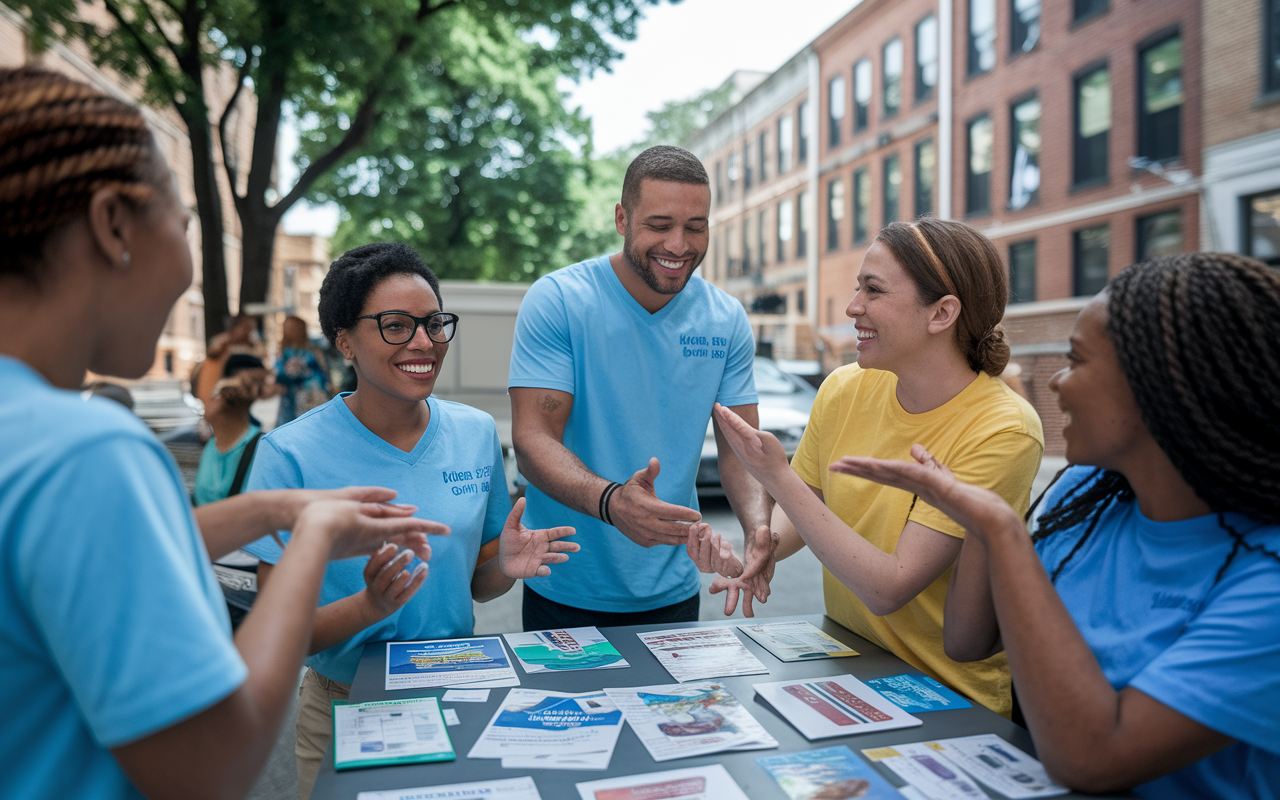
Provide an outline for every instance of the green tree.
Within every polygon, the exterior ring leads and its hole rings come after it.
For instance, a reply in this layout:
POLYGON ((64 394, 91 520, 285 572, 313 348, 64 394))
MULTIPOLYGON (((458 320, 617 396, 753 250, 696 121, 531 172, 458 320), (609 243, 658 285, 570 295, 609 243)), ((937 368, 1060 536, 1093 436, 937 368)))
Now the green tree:
POLYGON ((19 0, 16 5, 29 21, 37 45, 51 38, 83 40, 98 64, 140 81, 149 103, 173 107, 186 123, 192 149, 194 185, 200 222, 207 338, 223 330, 228 308, 221 197, 214 150, 220 149, 242 231, 243 263, 240 305, 266 300, 276 228, 285 211, 311 192, 321 177, 348 164, 379 129, 390 112, 410 120, 414 104, 438 96, 428 88, 461 68, 440 58, 441 48, 462 24, 478 32, 537 32, 546 44, 528 51, 531 74, 550 66, 575 75, 603 66, 618 55, 609 38, 633 39, 641 7, 656 0, 361 0, 354 4, 337 0, 101 0, 114 23, 103 29, 78 13, 89 0, 19 0), (284 190, 275 187, 277 138, 287 108, 293 108, 306 130, 296 183, 284 190), (253 141, 248 153, 239 153, 227 130, 247 87, 257 96, 253 141), (237 90, 222 108, 211 107, 210 69, 235 70, 237 90))

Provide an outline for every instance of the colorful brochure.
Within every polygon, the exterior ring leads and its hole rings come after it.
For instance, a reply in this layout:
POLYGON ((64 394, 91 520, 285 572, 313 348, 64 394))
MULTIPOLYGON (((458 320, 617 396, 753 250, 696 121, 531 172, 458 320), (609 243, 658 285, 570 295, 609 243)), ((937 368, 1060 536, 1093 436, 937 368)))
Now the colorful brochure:
POLYGON ((809 622, 801 620, 761 624, 739 624, 739 628, 781 661, 786 662, 854 656, 860 654, 825 633, 809 622))
POLYGON ((880 693, 905 711, 915 713, 954 709, 971 708, 971 703, 933 678, 926 675, 905 674, 895 676, 866 680, 866 684, 880 693))
POLYGON ((359 792, 356 800, 542 800, 532 777, 517 778, 395 790, 359 792))
POLYGON ((722 765, 717 765, 629 776, 576 784, 581 800, 749 800, 722 765))
POLYGON ((387 643, 385 690, 449 687, 463 685, 467 688, 502 686, 519 686, 519 681, 499 636, 459 639, 387 643))
POLYGON ((839 746, 823 749, 762 757, 755 759, 774 779, 791 800, 811 800, 815 798, 861 798, 865 800, 901 800, 901 795, 871 767, 863 762, 847 747, 839 746))
POLYGON ((908 714, 850 674, 829 678, 785 681, 753 685, 757 694, 809 740, 856 734, 922 725, 922 721, 908 714))
POLYGON ((977 800, 986 794, 965 778, 970 778, 1013 800, 1059 796, 1068 793, 1068 789, 1050 778, 1039 762, 995 734, 978 735, 864 750, 863 754, 871 760, 881 763, 916 788, 930 800, 977 800))
POLYGON ((709 627, 666 630, 637 634, 641 640, 677 682, 704 680, 708 678, 758 674, 767 674, 768 670, 755 656, 750 653, 729 627, 709 627))
POLYGON ((503 634, 527 674, 576 670, 630 667, 628 663, 595 626, 521 633, 503 634))
POLYGON ((606 769, 622 727, 623 717, 613 700, 601 691, 576 694, 517 688, 509 692, 469 753, 468 758, 501 758, 506 768, 541 768, 606 769))
POLYGON ((436 698, 349 703, 333 702, 332 711, 335 770, 375 766, 454 760, 455 754, 436 698))
POLYGON ((615 702, 655 762, 730 750, 768 749, 779 746, 777 742, 721 683, 695 683, 638 687, 612 688, 604 690, 615 702))

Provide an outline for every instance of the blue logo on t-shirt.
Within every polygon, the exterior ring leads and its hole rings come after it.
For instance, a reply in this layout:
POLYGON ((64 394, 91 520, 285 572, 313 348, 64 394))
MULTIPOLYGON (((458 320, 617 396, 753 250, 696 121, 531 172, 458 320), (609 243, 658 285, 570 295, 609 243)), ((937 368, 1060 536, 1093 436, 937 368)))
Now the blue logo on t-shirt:
POLYGON ((682 347, 683 356, 687 358, 696 357, 708 357, 714 359, 724 359, 728 344, 727 338, 719 337, 711 337, 692 335, 679 335, 679 343, 682 347))

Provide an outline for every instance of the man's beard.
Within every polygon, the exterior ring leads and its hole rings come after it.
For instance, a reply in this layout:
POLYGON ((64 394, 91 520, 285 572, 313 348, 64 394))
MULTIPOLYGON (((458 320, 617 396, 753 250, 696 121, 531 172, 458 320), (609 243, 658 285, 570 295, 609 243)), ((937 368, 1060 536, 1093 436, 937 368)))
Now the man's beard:
POLYGON ((683 290, 695 269, 701 262, 702 258, 698 258, 690 263, 683 278, 676 283, 663 283, 662 279, 655 273, 644 255, 635 253, 632 246, 632 240, 629 230, 624 238, 623 256, 630 266, 642 279, 649 288, 659 294, 668 295, 674 295, 683 290))

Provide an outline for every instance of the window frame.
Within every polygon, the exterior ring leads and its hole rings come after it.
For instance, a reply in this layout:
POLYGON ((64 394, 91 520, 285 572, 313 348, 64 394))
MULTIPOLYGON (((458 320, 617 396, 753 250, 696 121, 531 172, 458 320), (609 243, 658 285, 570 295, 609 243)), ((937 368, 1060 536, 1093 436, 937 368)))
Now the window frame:
POLYGON ((1009 291, 1010 295, 1008 303, 1013 304, 1031 302, 1035 302, 1038 290, 1037 281, 1038 259, 1038 239, 1033 238, 1010 242, 1007 249, 1009 291), (1029 246, 1031 253, 1031 259, 1029 279, 1024 275, 1030 286, 1030 297, 1023 297, 1015 290, 1020 282, 1016 279, 1015 264, 1015 248, 1025 248, 1029 246))
POLYGON ((851 219, 851 226, 852 245, 856 247, 870 239, 871 217, 871 190, 869 166, 864 164, 853 171, 850 184, 852 210, 851 219))
POLYGON ((914 27, 914 61, 915 65, 913 93, 915 103, 919 104, 931 100, 935 93, 940 67, 940 46, 938 25, 936 16, 931 13, 919 20, 914 27), (931 64, 921 61, 922 43, 921 27, 931 20, 933 24, 934 30, 933 59, 931 64), (924 79, 925 68, 932 65, 935 73, 933 84, 927 84, 924 79))
MULTIPOLYGON (((1037 132, 1039 133, 1043 121, 1044 109, 1043 101, 1037 89, 1013 99, 1009 105, 1009 120, 1010 124, 1009 143, 1009 170, 1008 183, 1009 193, 1006 208, 1012 211, 1019 211, 1039 205, 1040 201, 1039 186, 1031 193, 1027 201, 1023 205, 1016 207, 1012 205, 1014 196, 1012 183, 1014 178, 1018 144, 1019 122, 1017 116, 1017 109, 1026 104, 1037 100, 1040 104, 1040 114, 1037 120, 1037 132)), ((1034 155, 1036 168, 1040 168, 1039 160, 1043 147, 1043 139, 1039 149, 1034 155)))
POLYGON ((1030 48, 1022 47, 1020 42, 1025 41, 1027 34, 1019 35, 1019 26, 1024 27, 1026 31, 1030 31, 1031 25, 1022 26, 1022 18, 1018 12, 1017 5, 1018 0, 1008 0, 1010 32, 1010 42, 1009 51, 1010 57, 1014 57, 1037 50, 1043 33, 1042 25, 1043 21, 1043 10, 1044 4, 1043 0, 1036 0, 1036 7, 1039 12, 1035 18, 1034 23, 1036 30, 1036 36, 1030 48))
POLYGON ((793 198, 786 197, 778 200, 775 210, 776 263, 784 263, 789 259, 787 253, 787 244, 795 234, 793 198), (783 237, 784 220, 787 224, 787 238, 783 237), (784 214, 784 204, 786 208, 784 214))
POLYGON ((998 27, 997 0, 969 0, 966 18, 966 30, 967 52, 966 74, 968 78, 972 78, 987 74, 995 69, 998 59, 998 27), (980 51, 976 44, 977 40, 973 28, 974 11, 976 3, 990 3, 992 22, 988 32, 992 40, 991 49, 993 63, 985 69, 980 66, 980 51))
POLYGON ((758 141, 757 145, 759 166, 759 184, 764 185, 767 180, 767 166, 769 159, 769 153, 767 145, 767 131, 763 129, 758 133, 758 141))
POLYGON ((805 99, 798 105, 796 114, 797 124, 797 140, 796 145, 797 163, 802 164, 808 162, 810 133, 808 129, 808 120, 809 100, 805 99))
POLYGON ((833 76, 828 82, 827 86, 828 100, 828 147, 833 148, 839 146, 841 142, 843 124, 846 111, 847 98, 845 95, 844 76, 839 74, 833 76), (840 117, 834 114, 835 108, 836 86, 839 81, 840 117))
POLYGON ((874 100, 874 67, 869 58, 863 57, 854 63, 852 70, 851 85, 851 97, 853 105, 853 130, 854 135, 867 129, 870 121, 870 109, 874 100), (860 103, 857 98, 858 72, 864 63, 869 74, 867 82, 869 89, 869 95, 865 103, 860 103))
POLYGON ((882 118, 889 119, 898 116, 901 111, 903 104, 905 69, 905 45, 901 36, 894 36, 882 46, 881 52, 882 60, 881 78, 882 88, 882 118), (897 104, 891 108, 889 104, 891 97, 891 81, 889 69, 889 58, 890 48, 896 44, 898 52, 896 87, 897 104))
POLYGON ((796 197, 796 228, 795 237, 796 243, 795 254, 797 259, 807 257, 807 246, 808 232, 812 222, 807 211, 808 205, 808 189, 799 192, 796 197))
POLYGON ((913 148, 913 188, 915 217, 933 213, 936 188, 936 176, 934 172, 937 167, 937 147, 933 137, 926 137, 914 143, 913 148), (933 166, 927 169, 923 168, 921 156, 923 149, 927 146, 933 149, 933 166), (927 203, 920 202, 924 196, 922 176, 928 175, 927 203))
POLYGON ((1254 252, 1252 232, 1253 228, 1252 222, 1253 202, 1259 198, 1275 196, 1280 200, 1280 186, 1272 189, 1240 196, 1240 249, 1244 254, 1257 259, 1274 267, 1280 267, 1280 248, 1277 248, 1277 255, 1264 257, 1254 252))
POLYGON ((828 180, 827 187, 827 233, 826 252, 835 252, 840 249, 839 238, 839 232, 840 224, 843 220, 845 211, 843 178, 838 176, 828 180), (834 213, 836 196, 839 195, 840 205, 840 216, 836 217, 834 213))
POLYGON ((1139 44, 1137 51, 1136 73, 1137 81, 1136 104, 1136 130, 1137 140, 1135 150, 1136 155, 1158 163, 1170 163, 1182 159, 1184 139, 1182 131, 1185 120, 1186 90, 1183 82, 1183 99, 1179 104, 1152 114, 1146 111, 1146 96, 1147 81, 1146 54, 1155 48, 1166 44, 1175 39, 1180 40, 1180 48, 1183 58, 1181 74, 1185 76, 1185 40, 1179 28, 1175 26, 1148 38, 1139 44), (1149 154, 1156 150, 1149 140, 1154 138, 1152 127, 1155 123, 1152 117, 1177 108, 1176 143, 1176 152, 1172 155, 1157 157, 1149 154))
POLYGON ((966 124, 965 175, 965 217, 990 216, 993 212, 993 186, 995 142, 994 120, 989 112, 982 112, 969 119, 966 124), (974 127, 984 120, 992 127, 991 138, 990 168, 984 173, 973 173, 974 145, 974 127), (984 180, 985 206, 979 206, 973 202, 977 199, 979 178, 984 180))
POLYGON ((882 227, 902 219, 901 214, 901 201, 903 174, 900 153, 894 152, 885 156, 882 161, 882 180, 881 191, 882 227), (890 165, 897 169, 897 180, 896 187, 891 180, 890 165), (890 213, 891 193, 892 195, 892 219, 890 213))
POLYGON ((1096 225, 1092 225, 1072 231, 1072 289, 1074 297, 1090 297, 1103 290, 1110 278, 1111 226, 1109 221, 1096 225), (1105 228, 1107 232, 1107 267, 1105 280, 1094 291, 1087 291, 1088 287, 1084 285, 1083 249, 1081 243, 1085 233, 1105 228))
POLYGON ((789 172, 792 168, 792 160, 794 148, 794 119, 789 111, 778 118, 776 129, 777 174, 781 176, 789 172))
POLYGON ((1110 135, 1115 124, 1114 105, 1114 93, 1109 62, 1104 60, 1088 65, 1075 73, 1072 79, 1073 92, 1072 97, 1073 110, 1072 117, 1072 190, 1095 187, 1110 184, 1110 135), (1092 139, 1099 135, 1105 137, 1102 144, 1102 169, 1101 174, 1081 176, 1081 158, 1087 143, 1080 131, 1082 106, 1081 99, 1081 91, 1085 81, 1100 71, 1106 71, 1110 97, 1108 126, 1106 130, 1087 138, 1092 139))
POLYGON ((1264 0, 1261 4, 1262 19, 1260 29, 1263 34, 1263 44, 1261 49, 1262 65, 1260 86, 1261 94, 1264 98, 1280 96, 1280 0, 1264 0))
POLYGON ((1110 0, 1072 0, 1072 26, 1084 23, 1102 16, 1110 11, 1110 0))
POLYGON ((1142 261, 1152 257, 1145 252, 1150 242, 1149 235, 1145 230, 1146 224, 1160 217, 1172 216, 1177 217, 1179 238, 1179 252, 1185 252, 1185 242, 1182 206, 1168 208, 1134 218, 1134 226, 1135 262, 1142 261))

